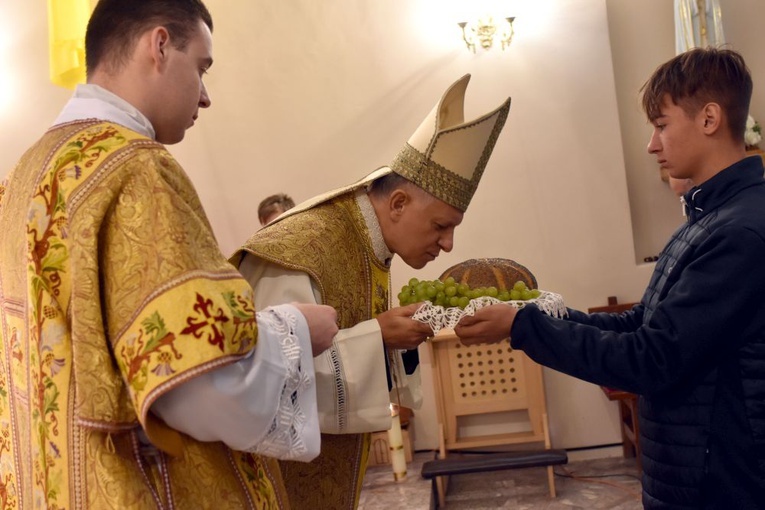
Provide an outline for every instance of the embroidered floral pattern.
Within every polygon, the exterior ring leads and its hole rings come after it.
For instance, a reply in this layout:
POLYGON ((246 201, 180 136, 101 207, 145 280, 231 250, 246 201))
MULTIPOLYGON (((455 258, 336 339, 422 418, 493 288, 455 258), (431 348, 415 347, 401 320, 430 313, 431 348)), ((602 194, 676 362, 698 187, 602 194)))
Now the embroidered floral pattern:
POLYGON ((151 371, 156 374, 168 375, 173 372, 170 363, 173 359, 182 359, 182 354, 177 351, 174 345, 175 335, 166 329, 165 322, 158 312, 155 312, 141 322, 142 327, 137 336, 133 336, 127 339, 120 350, 120 360, 123 365, 123 370, 129 383, 134 390, 139 391, 143 390, 148 380, 148 371, 152 355, 157 354, 158 363, 151 371))
POLYGON ((140 330, 135 334, 126 338, 119 350, 119 360, 128 381, 133 390, 139 392, 144 389, 148 381, 149 372, 161 377, 168 377, 176 373, 177 369, 173 367, 173 361, 182 359, 184 355, 177 350, 175 343, 180 335, 189 335, 198 339, 202 339, 224 351, 224 342, 227 334, 234 338, 232 345, 237 346, 238 353, 250 347, 252 343, 252 329, 255 324, 255 313, 250 300, 233 292, 228 292, 221 295, 228 310, 214 304, 214 300, 197 293, 191 313, 185 320, 186 327, 182 329, 178 335, 169 330, 163 317, 156 311, 142 321, 140 330), (223 327, 233 321, 234 329, 223 327))
MULTIPOLYGON (((11 436, 10 423, 4 419, 0 424, 0 473, 8 473, 0 479, 0 508, 5 509, 18 508, 18 501, 16 497, 16 490, 13 478, 10 474, 14 472, 14 468, 11 453, 11 436)), ((0 405, 4 406, 8 403, 7 399, 8 395, 7 382, 2 372, 0 371, 0 405)), ((5 416, 5 409, 0 407, 0 415, 5 416)))
POLYGON ((224 348, 223 342, 225 338, 222 325, 230 320, 225 314, 222 309, 213 310, 213 301, 205 298, 197 292, 197 299, 193 308, 197 315, 186 319, 188 326, 181 331, 182 334, 190 334, 197 338, 207 335, 207 341, 212 345, 217 345, 222 352, 224 348))
POLYGON ((388 288, 379 282, 374 283, 373 301, 373 316, 375 317, 388 310, 388 288))
POLYGON ((30 318, 30 363, 32 420, 34 424, 31 429, 36 431, 33 452, 35 456, 35 492, 41 501, 58 508, 58 497, 63 490, 65 466, 59 466, 60 448, 57 444, 59 433, 60 393, 57 376, 69 368, 67 359, 60 354, 63 345, 69 342, 67 329, 58 303, 68 301, 62 293, 62 275, 66 270, 69 253, 65 243, 67 219, 66 200, 67 193, 61 188, 64 181, 81 179, 83 167, 89 168, 103 155, 125 141, 113 128, 86 130, 68 144, 51 165, 47 175, 38 186, 28 214, 27 235, 29 253, 28 274, 31 286, 30 304, 32 311, 30 318))
POLYGON ((256 499, 256 506, 264 508, 282 508, 276 500, 272 483, 263 465, 268 459, 246 452, 236 452, 237 460, 246 482, 252 489, 253 495, 256 499))

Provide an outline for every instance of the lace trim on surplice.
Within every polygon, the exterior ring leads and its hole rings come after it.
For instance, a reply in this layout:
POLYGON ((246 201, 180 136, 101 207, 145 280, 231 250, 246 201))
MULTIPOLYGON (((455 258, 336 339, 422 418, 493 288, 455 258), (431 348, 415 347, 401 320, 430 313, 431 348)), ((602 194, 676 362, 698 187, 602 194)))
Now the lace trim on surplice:
POLYGON ((283 387, 278 411, 266 435, 250 452, 285 460, 299 458, 307 452, 307 447, 299 431, 306 425, 307 419, 300 405, 299 399, 302 394, 311 388, 311 380, 301 366, 301 347, 296 334, 297 318, 293 314, 277 309, 267 309, 259 314, 259 320, 265 324, 278 336, 287 372, 286 379, 283 387))

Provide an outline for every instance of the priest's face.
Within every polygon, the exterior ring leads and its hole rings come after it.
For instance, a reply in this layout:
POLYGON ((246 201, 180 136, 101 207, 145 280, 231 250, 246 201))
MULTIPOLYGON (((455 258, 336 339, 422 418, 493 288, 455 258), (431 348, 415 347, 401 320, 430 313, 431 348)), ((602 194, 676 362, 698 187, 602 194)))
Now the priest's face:
POLYGON ((434 197, 415 185, 409 185, 392 193, 389 199, 388 221, 380 221, 386 243, 391 251, 400 256, 411 268, 420 269, 439 256, 441 251, 450 252, 453 247, 454 230, 462 222, 464 212, 434 197))
POLYGON ((156 99, 159 103, 155 117, 151 120, 156 132, 156 137, 159 142, 169 144, 180 142, 184 137, 186 130, 190 128, 198 117, 199 109, 209 107, 211 102, 203 81, 204 75, 212 64, 212 36, 209 28, 201 19, 195 31, 184 49, 177 49, 171 44, 165 45, 166 59, 163 63, 162 74, 163 86, 159 87, 156 99))

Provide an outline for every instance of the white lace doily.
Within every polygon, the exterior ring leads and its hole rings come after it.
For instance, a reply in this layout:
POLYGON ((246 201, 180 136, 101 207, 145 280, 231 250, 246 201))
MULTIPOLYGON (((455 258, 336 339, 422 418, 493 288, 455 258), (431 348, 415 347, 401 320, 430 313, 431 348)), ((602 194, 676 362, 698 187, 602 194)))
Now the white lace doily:
POLYGON ((429 324, 433 330, 433 334, 437 334, 442 329, 453 329, 465 315, 473 316, 478 309, 495 304, 505 304, 519 309, 532 302, 543 312, 554 317, 561 318, 567 316, 567 311, 562 296, 553 292, 541 291, 540 297, 526 301, 515 300, 509 301, 501 301, 495 298, 486 296, 470 300, 469 304, 463 309, 456 307, 445 308, 425 301, 412 316, 412 319, 429 324))

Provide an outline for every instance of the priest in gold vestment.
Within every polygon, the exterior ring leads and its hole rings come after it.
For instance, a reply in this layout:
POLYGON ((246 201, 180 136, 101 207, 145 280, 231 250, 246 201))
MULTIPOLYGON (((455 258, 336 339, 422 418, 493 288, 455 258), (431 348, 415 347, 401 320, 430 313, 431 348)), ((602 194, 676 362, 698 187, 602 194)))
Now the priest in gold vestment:
POLYGON ((328 304, 337 309, 340 328, 331 348, 315 359, 322 443, 320 456, 310 463, 280 462, 292 509, 356 509, 369 450, 370 432, 390 429, 391 422, 390 401, 414 408, 419 406, 418 370, 408 370, 402 361, 402 350, 413 350, 432 333, 429 326, 410 319, 418 305, 389 309, 389 268, 394 253, 410 266, 419 270, 443 251, 452 251, 454 229, 460 224, 507 117, 511 100, 473 121, 465 122, 463 113, 464 95, 470 78, 469 74, 451 85, 389 167, 384 167, 351 185, 311 199, 282 214, 275 222, 255 233, 231 258, 255 289, 256 308, 297 300, 328 304))
POLYGON ((210 100, 201 78, 211 63, 211 17, 200 0, 100 0, 90 20, 87 37, 88 83, 79 87, 50 129, 25 153, 0 189, 0 508, 97 509, 288 509, 280 473, 275 458, 309 461, 320 452, 313 357, 329 346, 337 331, 335 312, 329 306, 283 305, 255 313, 252 288, 221 254, 192 184, 163 144, 177 143, 210 100))

